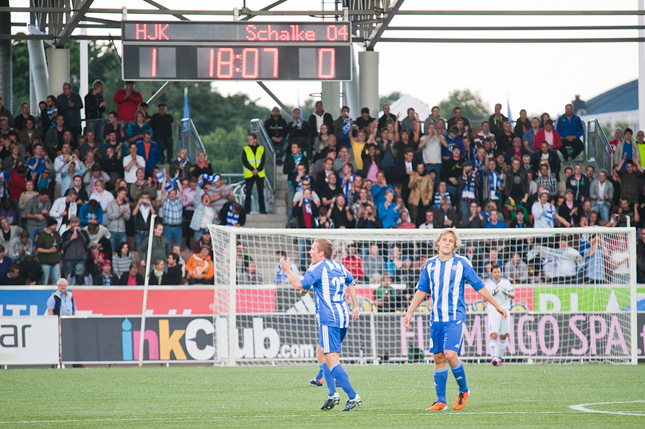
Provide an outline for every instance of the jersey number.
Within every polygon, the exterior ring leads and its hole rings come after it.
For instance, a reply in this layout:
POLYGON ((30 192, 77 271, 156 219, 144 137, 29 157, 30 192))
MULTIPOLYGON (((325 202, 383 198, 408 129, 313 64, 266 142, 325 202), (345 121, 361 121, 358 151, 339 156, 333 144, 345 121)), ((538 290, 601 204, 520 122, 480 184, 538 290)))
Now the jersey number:
POLYGON ((332 278, 332 284, 336 287, 336 291, 332 300, 333 302, 337 302, 342 300, 344 290, 343 289, 345 281, 345 277, 340 276, 332 278))

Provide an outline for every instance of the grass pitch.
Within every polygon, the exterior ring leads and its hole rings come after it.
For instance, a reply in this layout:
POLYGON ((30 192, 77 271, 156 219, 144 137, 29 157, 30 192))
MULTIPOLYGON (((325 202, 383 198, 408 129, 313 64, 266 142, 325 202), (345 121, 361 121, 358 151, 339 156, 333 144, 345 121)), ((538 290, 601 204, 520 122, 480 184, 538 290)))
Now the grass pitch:
POLYGON ((319 409, 327 394, 327 388, 310 386, 307 381, 316 374, 316 366, 223 368, 217 367, 184 367, 108 368, 52 370, 12 370, 0 372, 0 427, 137 427, 299 427, 418 427, 425 425, 495 427, 645 427, 645 366, 599 365, 510 365, 502 368, 485 365, 465 364, 469 387, 472 393, 467 406, 461 411, 451 410, 457 392, 457 385, 450 374, 448 384, 449 411, 433 413, 423 411, 435 400, 432 365, 346 366, 353 384, 363 400, 363 406, 346 413, 339 412, 348 397, 341 392, 341 405, 326 413, 319 409), (582 404, 584 408, 570 408, 582 404))

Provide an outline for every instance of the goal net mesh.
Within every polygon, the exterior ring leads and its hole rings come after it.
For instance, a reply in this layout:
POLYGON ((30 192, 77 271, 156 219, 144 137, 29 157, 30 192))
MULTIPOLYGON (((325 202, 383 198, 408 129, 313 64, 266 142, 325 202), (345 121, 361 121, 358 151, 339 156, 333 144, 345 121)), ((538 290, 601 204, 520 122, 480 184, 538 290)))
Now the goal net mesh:
MULTIPOLYGON (((426 260, 435 255, 434 242, 440 230, 348 230, 258 229, 211 226, 215 272, 214 312, 216 321, 216 361, 226 364, 313 362, 318 338, 313 293, 301 296, 288 282, 278 263, 279 256, 285 255, 291 260, 293 270, 303 274, 310 264, 308 251, 316 238, 328 238, 334 243, 334 259, 344 264, 355 277, 361 317, 350 325, 341 356, 342 360, 360 363, 379 363, 424 362, 432 359, 429 348, 430 295, 414 314, 411 331, 403 327, 403 320, 426 260)), ((511 305, 505 362, 596 362, 619 363, 632 362, 635 333, 635 280, 635 233, 627 228, 577 228, 544 230, 520 229, 492 230, 458 230, 461 244, 458 253, 468 258, 484 282, 495 264, 500 265, 503 276, 512 283, 515 293, 511 305)), ((461 355, 465 360, 489 362, 490 336, 486 304, 480 295, 466 283, 465 298, 468 312, 461 355)))

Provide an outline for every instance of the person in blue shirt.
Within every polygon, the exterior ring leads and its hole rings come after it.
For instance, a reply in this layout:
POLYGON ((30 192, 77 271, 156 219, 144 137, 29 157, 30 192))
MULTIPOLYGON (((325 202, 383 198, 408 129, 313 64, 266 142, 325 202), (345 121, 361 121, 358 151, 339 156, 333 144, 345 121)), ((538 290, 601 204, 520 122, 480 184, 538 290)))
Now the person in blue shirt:
POLYGON ((434 357, 434 381, 437 399, 427 411, 447 410, 446 385, 448 377, 446 362, 450 365, 453 375, 459 386, 459 393, 453 407, 457 411, 465 407, 469 394, 464 367, 458 356, 462 346, 466 313, 464 290, 466 281, 487 301, 500 313, 502 320, 507 320, 508 312, 495 300, 487 289, 468 259, 455 253, 459 247, 459 237, 456 228, 446 228, 437 238, 434 245, 439 254, 427 260, 417 284, 417 291, 404 319, 405 328, 411 329, 411 319, 416 308, 431 294, 430 352, 434 357))
POLYGON ((561 115, 556 121, 554 127, 562 139, 562 147, 560 150, 564 157, 565 161, 576 159, 579 154, 584 150, 584 144, 581 139, 585 131, 584 123, 581 118, 573 113, 573 105, 568 103, 565 107, 565 114, 561 115), (570 154, 566 148, 566 146, 570 146, 572 150, 570 154))
POLYGON ((156 142, 152 141, 152 136, 151 132, 147 130, 143 132, 143 139, 136 142, 137 144, 137 155, 142 156, 145 161, 145 172, 150 173, 153 169, 159 163, 161 159, 161 155, 160 151, 156 142))
POLYGON ((439 137, 441 142, 442 148, 442 157, 444 161, 448 160, 453 157, 453 147, 459 147, 462 159, 464 155, 464 146, 462 138, 459 135, 460 131, 455 125, 449 129, 449 133, 444 137, 439 137))
POLYGON ((499 220, 499 213, 497 209, 492 209, 489 214, 489 219, 487 225, 483 228, 508 228, 508 227, 505 221, 501 220, 499 220))
POLYGON ((349 398, 343 411, 349 411, 361 405, 362 401, 352 386, 347 373, 339 361, 339 357, 342 342, 345 337, 349 323, 349 311, 344 292, 349 291, 353 307, 352 318, 356 320, 359 316, 358 302, 354 284, 354 279, 345 266, 332 259, 334 249, 330 239, 316 239, 313 244, 309 253, 312 261, 311 265, 303 276, 298 277, 292 272, 290 259, 284 257, 280 259, 280 265, 292 285, 304 295, 313 287, 316 312, 316 318, 319 329, 320 339, 317 349, 317 354, 329 392, 328 396, 321 409, 329 410, 340 403, 340 397, 336 389, 336 382, 347 394, 349 398))
POLYGON ((385 193, 385 201, 378 206, 378 215, 383 224, 383 228, 396 228, 400 215, 400 210, 401 208, 399 204, 394 203, 394 193, 391 189, 387 189, 385 193))
POLYGON ((371 194, 374 202, 375 207, 379 207, 385 200, 385 196, 386 190, 390 189, 394 192, 394 187, 390 184, 387 183, 385 173, 381 170, 379 170, 376 175, 377 179, 377 183, 372 185, 370 189, 371 194))

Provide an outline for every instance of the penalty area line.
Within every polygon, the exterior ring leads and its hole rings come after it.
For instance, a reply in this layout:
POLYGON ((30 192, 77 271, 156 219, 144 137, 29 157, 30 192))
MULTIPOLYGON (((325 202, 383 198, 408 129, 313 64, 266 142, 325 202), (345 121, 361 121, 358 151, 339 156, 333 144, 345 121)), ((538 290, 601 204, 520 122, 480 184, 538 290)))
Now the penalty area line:
POLYGON ((645 417, 645 409, 641 412, 618 411, 604 410, 598 410, 587 407, 598 405, 607 405, 626 404, 641 403, 645 403, 645 400, 635 400, 633 401, 621 401, 601 402, 580 404, 570 405, 569 408, 577 411, 591 413, 595 413, 617 415, 637 416, 641 417, 645 417))

